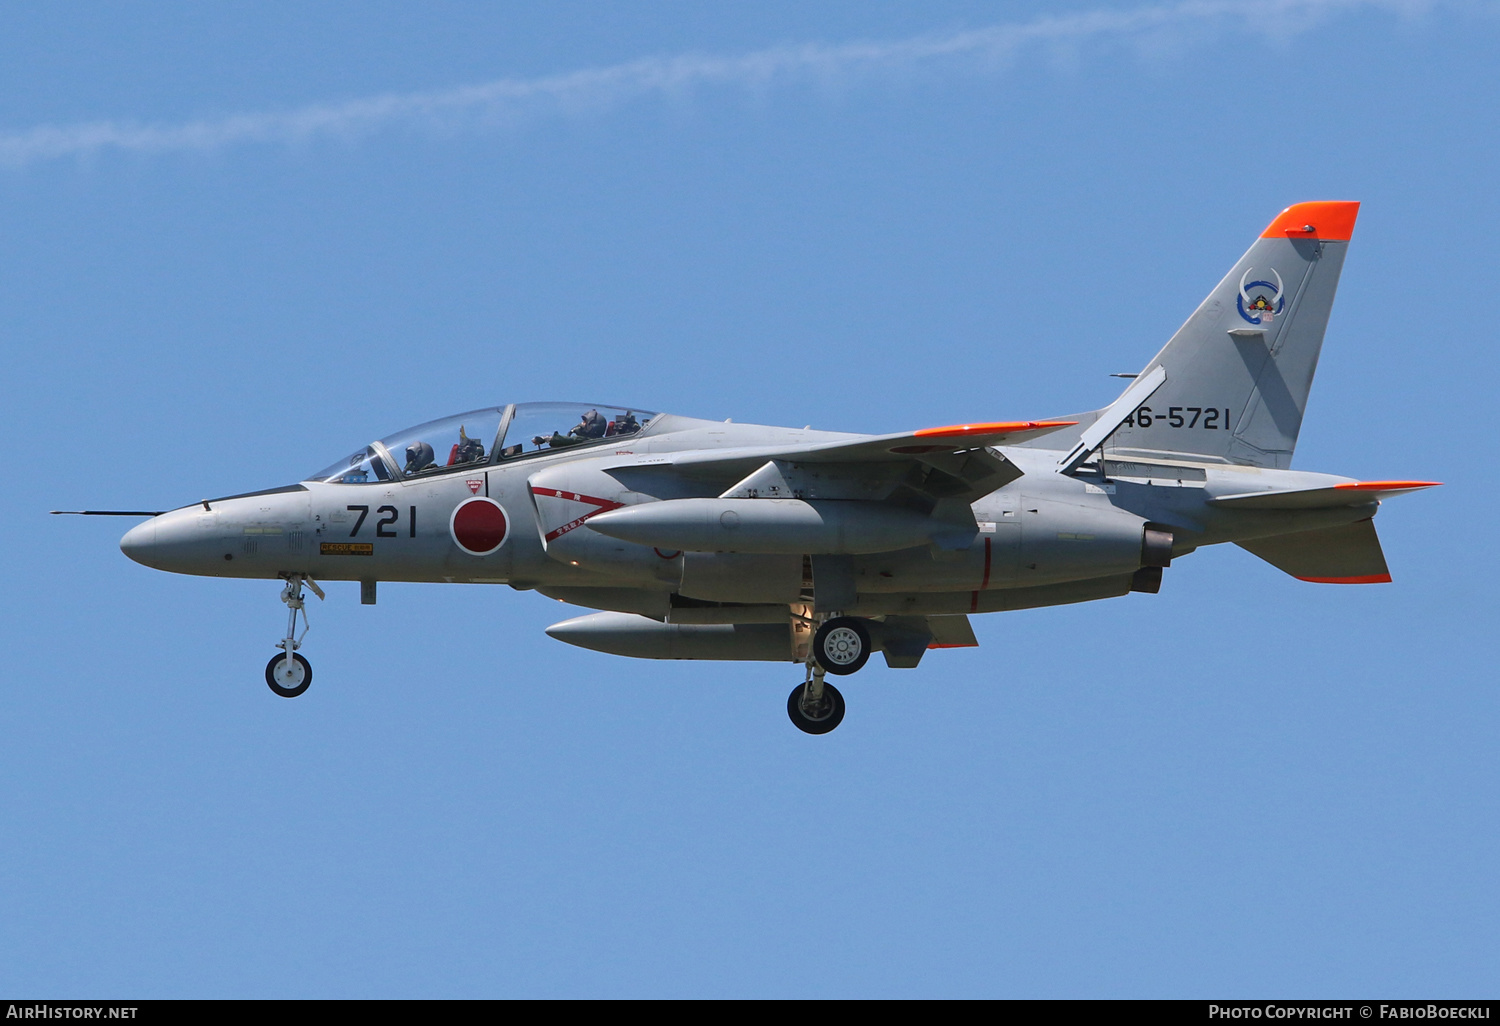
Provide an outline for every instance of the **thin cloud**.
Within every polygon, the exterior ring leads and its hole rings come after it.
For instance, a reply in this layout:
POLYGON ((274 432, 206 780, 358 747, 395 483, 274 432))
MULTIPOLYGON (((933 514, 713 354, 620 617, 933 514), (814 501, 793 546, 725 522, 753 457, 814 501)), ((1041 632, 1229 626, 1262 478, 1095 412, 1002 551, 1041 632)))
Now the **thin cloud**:
POLYGON ((248 144, 292 144, 324 137, 353 137, 395 127, 478 129, 521 117, 605 108, 642 97, 683 95, 707 86, 752 89, 801 80, 828 81, 903 69, 968 62, 975 67, 992 67, 1031 51, 1075 47, 1097 40, 1155 48, 1174 31, 1233 28, 1236 24, 1283 38, 1335 13, 1370 7, 1413 13, 1431 5, 1423 0, 1188 0, 1123 10, 1098 10, 943 34, 929 34, 899 40, 777 46, 736 56, 688 55, 648 58, 616 65, 528 79, 509 78, 439 91, 387 94, 284 111, 247 113, 175 124, 145 124, 117 121, 53 125, 0 133, 0 165, 18 167, 65 158, 84 158, 112 151, 144 154, 207 151, 248 144))

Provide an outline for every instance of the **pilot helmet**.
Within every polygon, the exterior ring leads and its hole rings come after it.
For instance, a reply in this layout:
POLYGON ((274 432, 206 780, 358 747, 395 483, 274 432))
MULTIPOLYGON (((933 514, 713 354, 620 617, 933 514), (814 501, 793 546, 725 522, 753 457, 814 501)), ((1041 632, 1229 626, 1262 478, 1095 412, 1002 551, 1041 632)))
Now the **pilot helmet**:
POLYGON ((404 470, 408 473, 420 470, 434 463, 434 451, 431 445, 422 441, 412 443, 406 449, 407 462, 404 470))

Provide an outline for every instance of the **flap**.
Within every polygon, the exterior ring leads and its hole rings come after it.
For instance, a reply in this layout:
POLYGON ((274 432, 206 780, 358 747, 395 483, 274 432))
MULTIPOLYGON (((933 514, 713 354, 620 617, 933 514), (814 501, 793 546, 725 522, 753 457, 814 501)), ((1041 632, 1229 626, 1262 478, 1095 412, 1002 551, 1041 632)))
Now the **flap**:
POLYGON ((915 616, 889 616, 875 626, 879 645, 890 668, 915 668, 927 649, 939 648, 976 647, 978 643, 966 614, 915 616))
POLYGON ((1298 579, 1315 583, 1357 584, 1390 582, 1391 578, 1372 520, 1367 519, 1351 524, 1236 543, 1241 547, 1298 579))
POLYGON ((967 614, 937 615, 927 617, 928 628, 933 636, 928 648, 978 647, 978 643, 967 614))
POLYGON ((1439 485, 1439 482, 1412 481, 1373 481, 1369 482, 1348 482, 1325 487, 1255 492, 1216 497, 1206 500, 1212 505, 1231 508, 1265 510, 1333 508, 1360 505, 1439 485))

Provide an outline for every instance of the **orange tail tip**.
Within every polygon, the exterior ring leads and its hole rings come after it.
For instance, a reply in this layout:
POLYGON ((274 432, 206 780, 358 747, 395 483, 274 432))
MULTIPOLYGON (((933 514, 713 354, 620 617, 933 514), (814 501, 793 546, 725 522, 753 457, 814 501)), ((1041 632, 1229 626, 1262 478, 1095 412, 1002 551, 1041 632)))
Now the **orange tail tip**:
POLYGON ((1347 241, 1351 238, 1360 205, 1358 201, 1316 201, 1295 204, 1282 211, 1263 232, 1262 238, 1313 238, 1331 241, 1347 241))

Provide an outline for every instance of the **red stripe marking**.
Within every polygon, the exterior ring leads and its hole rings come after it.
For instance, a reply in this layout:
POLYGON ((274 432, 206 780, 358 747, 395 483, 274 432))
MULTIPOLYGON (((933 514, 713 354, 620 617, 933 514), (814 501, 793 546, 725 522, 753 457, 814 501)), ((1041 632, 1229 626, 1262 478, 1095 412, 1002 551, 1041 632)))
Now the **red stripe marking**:
POLYGON ((625 504, 617 501, 547 488, 533 486, 531 490, 534 495, 549 497, 553 497, 595 505, 597 508, 544 535, 544 542, 549 542, 579 527, 590 518, 602 512, 623 507, 625 504))
POLYGON ((980 589, 972 592, 971 597, 971 607, 970 612, 978 612, 980 592, 988 588, 991 573, 992 539, 987 536, 984 540, 984 558, 982 579, 980 589))
POLYGON ((977 642, 972 644, 966 643, 944 643, 946 644, 930 643, 927 647, 929 650, 938 649, 946 649, 972 647, 977 647, 977 642))
POLYGON ((1391 583, 1392 579, 1388 572, 1383 574, 1341 577, 1312 577, 1298 576, 1297 579, 1307 582, 1316 583, 1343 584, 1364 584, 1391 583))

